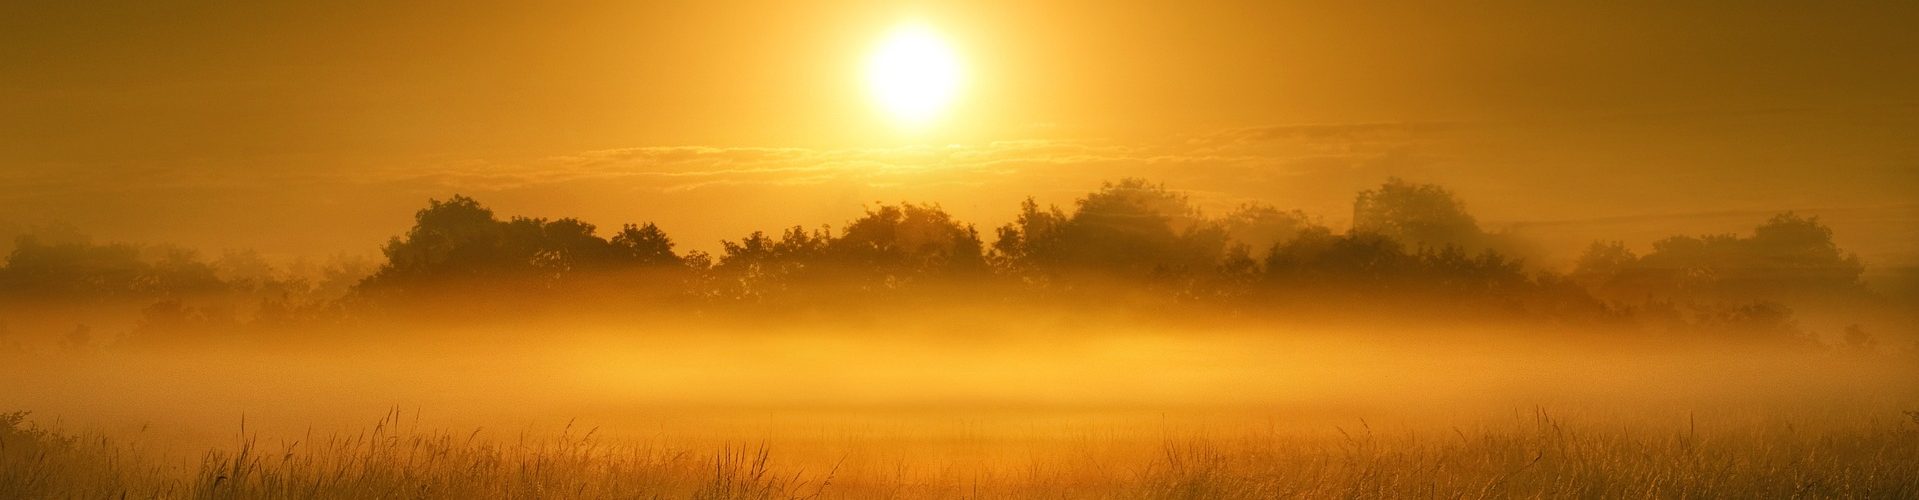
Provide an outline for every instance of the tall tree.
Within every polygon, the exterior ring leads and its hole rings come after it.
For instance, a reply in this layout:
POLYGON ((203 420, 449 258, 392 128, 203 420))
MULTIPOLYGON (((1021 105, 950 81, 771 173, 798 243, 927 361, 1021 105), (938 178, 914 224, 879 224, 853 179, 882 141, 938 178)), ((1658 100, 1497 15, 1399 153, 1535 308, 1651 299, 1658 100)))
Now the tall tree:
POLYGON ((1222 259, 1226 244, 1225 230, 1216 222, 1205 219, 1185 196, 1140 179, 1131 178, 1107 184, 1077 201, 1076 209, 1069 219, 1056 210, 1041 211, 1029 200, 1023 207, 1019 221, 1000 230, 1000 240, 994 245, 1004 257, 1027 269, 1092 271, 1128 275, 1210 269, 1222 259))
POLYGON ((1409 183, 1399 178, 1392 178, 1378 188, 1360 192, 1355 200, 1353 229, 1357 232, 1377 233, 1400 241, 1415 248, 1442 248, 1446 246, 1457 246, 1468 249, 1478 249, 1484 245, 1486 237, 1473 216, 1467 212, 1463 203, 1450 191, 1438 185, 1409 183))
POLYGON ((981 270, 984 264, 982 244, 974 227, 956 221, 937 206, 904 203, 896 206, 883 205, 848 224, 843 233, 828 246, 830 256, 840 264, 862 272, 879 274, 889 278, 905 278, 915 276, 981 270))
POLYGON ((649 222, 641 225, 628 224, 609 241, 622 260, 646 266, 677 266, 682 264, 680 257, 674 253, 674 242, 654 224, 649 222))

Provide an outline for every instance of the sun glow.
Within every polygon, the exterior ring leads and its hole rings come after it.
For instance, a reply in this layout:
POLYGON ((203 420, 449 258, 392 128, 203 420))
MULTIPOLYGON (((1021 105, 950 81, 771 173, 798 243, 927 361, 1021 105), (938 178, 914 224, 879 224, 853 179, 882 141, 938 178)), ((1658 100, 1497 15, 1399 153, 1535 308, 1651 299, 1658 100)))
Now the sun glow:
POLYGON ((931 29, 923 25, 909 24, 895 29, 887 35, 867 62, 866 77, 869 92, 881 107, 895 119, 906 125, 922 126, 930 123, 949 107, 959 92, 963 79, 961 63, 955 51, 931 29))

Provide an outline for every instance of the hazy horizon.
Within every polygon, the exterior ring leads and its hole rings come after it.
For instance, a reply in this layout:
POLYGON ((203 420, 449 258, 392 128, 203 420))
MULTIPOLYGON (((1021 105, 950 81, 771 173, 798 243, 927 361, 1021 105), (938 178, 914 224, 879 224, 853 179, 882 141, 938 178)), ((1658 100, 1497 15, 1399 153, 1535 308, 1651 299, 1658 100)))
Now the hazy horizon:
POLYGON ((829 0, 813 2, 103 2, 0 3, 0 498, 686 498, 700 500, 994 498, 1190 500, 1300 498, 1919 498, 1919 6, 1919 2, 1582 2, 829 0))

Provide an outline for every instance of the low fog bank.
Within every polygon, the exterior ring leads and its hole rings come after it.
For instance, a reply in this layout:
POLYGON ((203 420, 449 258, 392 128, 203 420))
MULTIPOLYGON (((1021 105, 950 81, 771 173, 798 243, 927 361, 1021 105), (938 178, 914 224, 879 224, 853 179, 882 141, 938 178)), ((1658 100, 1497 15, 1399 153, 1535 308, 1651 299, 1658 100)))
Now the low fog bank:
POLYGON ((188 433, 224 429, 243 415, 256 425, 350 428, 397 407, 433 416, 451 428, 523 425, 576 417, 635 432, 724 421, 1012 418, 1183 418, 1223 414, 1242 421, 1331 421, 1360 418, 1462 422, 1533 408, 1638 415, 1669 423, 1679 415, 1901 415, 1919 395, 1918 313, 1905 298, 1863 281, 1861 265, 1818 219, 1783 213, 1741 233, 1666 238, 1645 251, 1617 242, 1595 242, 1572 270, 1528 265, 1523 240, 1481 227, 1445 188, 1393 180, 1355 196, 1355 227, 1336 232, 1303 213, 1253 205, 1219 218, 1200 214, 1177 192, 1136 179, 1107 184, 1068 210, 1025 203, 1017 220, 986 235, 933 205, 883 205, 838 229, 798 227, 726 241, 723 255, 678 251, 662 228, 634 223, 607 237, 583 221, 499 217, 472 198, 430 202, 375 261, 344 258, 296 269, 273 266, 243 252, 208 260, 187 251, 35 236, 17 242, 0 277, 0 409, 35 410, 37 417, 135 432, 147 424, 188 433))
MULTIPOLYGON (((227 439, 241 418, 260 430, 354 429, 392 408, 418 414, 438 428, 553 429, 575 419, 616 434, 740 432, 765 427, 859 428, 864 425, 956 425, 971 422, 1123 422, 1136 426, 1167 418, 1243 426, 1350 425, 1354 419, 1440 426, 1495 420, 1537 407, 1611 421, 1675 422, 1689 415, 1723 421, 1768 415, 1800 420, 1894 417, 1919 407, 1919 361, 1909 355, 1727 343, 1602 342, 1592 332, 1496 331, 1497 327, 1409 335, 1406 325, 1370 330, 1324 328, 1277 331, 1250 325, 1183 330, 1092 323, 1077 332, 1059 321, 972 336, 905 321, 885 331, 848 332, 843 325, 794 323, 749 331, 676 326, 664 330, 523 324, 460 332, 360 332, 331 343, 101 351, 12 359, 5 369, 0 402, 74 427, 129 432, 145 430, 198 441, 227 439)), ((985 321, 1013 323, 1021 318, 997 317, 985 321)))
POLYGON ((253 252, 228 251, 210 259, 185 248, 95 242, 70 230, 45 230, 17 238, 0 269, 0 349, 27 352, 285 341, 371 331, 387 337, 520 321, 670 325, 689 320, 745 329, 784 321, 844 323, 857 332, 872 324, 976 308, 1037 317, 1118 317, 1134 324, 1203 331, 1212 323, 1385 328, 1381 321, 1411 321, 1417 332, 1438 322, 1523 330, 1596 330, 1609 337, 1726 340, 1893 352, 1919 347, 1919 297, 1896 275, 1866 281, 1865 262, 1834 243, 1833 231, 1817 218, 1782 212, 1740 232, 1673 236, 1650 242, 1594 241, 1570 268, 1540 266, 1532 259, 1537 243, 1511 232, 1482 227, 1460 198, 1444 187, 1394 179, 1355 195, 1352 226, 1339 231, 1300 211, 1253 203, 1219 215, 1204 214, 1181 192, 1137 178, 1102 185, 1067 208, 1025 202, 1012 223, 984 230, 954 218, 936 204, 881 204, 842 226, 795 226, 722 241, 723 252, 681 251, 666 230, 646 222, 608 232, 581 220, 502 216, 464 195, 427 202, 410 229, 380 246, 380 257, 272 263, 253 252))

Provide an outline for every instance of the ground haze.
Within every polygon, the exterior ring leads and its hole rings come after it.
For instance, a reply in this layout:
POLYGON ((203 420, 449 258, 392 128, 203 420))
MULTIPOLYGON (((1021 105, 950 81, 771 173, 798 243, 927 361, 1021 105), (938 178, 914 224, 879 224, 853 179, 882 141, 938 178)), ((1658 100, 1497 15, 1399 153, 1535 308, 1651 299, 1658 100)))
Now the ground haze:
POLYGON ((262 3, 102 0, 0 4, 0 499, 979 498, 1919 498, 1919 139, 1919 3, 1671 2, 1546 3, 1493 0, 1436 7, 1361 0, 648 2, 262 3))

